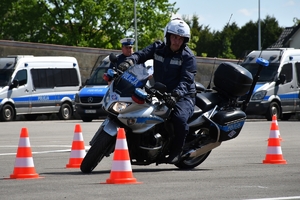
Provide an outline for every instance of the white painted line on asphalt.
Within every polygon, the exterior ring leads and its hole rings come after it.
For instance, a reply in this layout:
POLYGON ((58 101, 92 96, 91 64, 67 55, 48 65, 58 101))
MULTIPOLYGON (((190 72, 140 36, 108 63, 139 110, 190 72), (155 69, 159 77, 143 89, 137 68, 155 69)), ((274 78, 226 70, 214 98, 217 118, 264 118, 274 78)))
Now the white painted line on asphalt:
MULTIPOLYGON (((56 150, 44 151, 40 151, 32 152, 32 154, 37 154, 50 153, 54 153, 65 152, 69 152, 72 150, 70 149, 64 149, 62 150, 56 150)), ((11 155, 16 155, 16 153, 1 153, 0 156, 11 155)), ((60 145, 50 145, 53 147, 60 147, 58 146, 60 145)), ((88 148, 89 150, 89 146, 85 146, 86 151, 88 148)), ((46 145, 47 146, 39 146, 42 147, 50 147, 46 145)), ((70 147, 69 144, 68 146, 64 146, 66 147, 70 147)), ((11 146, 5 146, 6 147, 13 147, 11 146)), ((3 146, 1 146, 0 147, 5 147, 3 146)), ((61 147, 62 147, 62 145, 60 146, 61 147)), ((37 147, 36 145, 35 147, 37 147)))
POLYGON ((247 200, 287 200, 296 199, 300 199, 300 196, 292 196, 290 197, 280 197, 270 198, 266 198, 252 199, 244 199, 247 200))

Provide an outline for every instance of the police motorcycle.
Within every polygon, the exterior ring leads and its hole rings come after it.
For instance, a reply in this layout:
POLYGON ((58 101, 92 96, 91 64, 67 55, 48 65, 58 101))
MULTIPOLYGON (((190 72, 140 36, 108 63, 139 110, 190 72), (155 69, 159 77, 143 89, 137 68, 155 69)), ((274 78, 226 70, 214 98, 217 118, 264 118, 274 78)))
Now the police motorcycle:
MULTIPOLYGON (((165 163, 170 152, 170 146, 173 136, 173 127, 169 119, 172 109, 166 104, 165 99, 171 96, 165 92, 167 87, 160 83, 155 83, 151 88, 147 83, 148 79, 151 75, 146 68, 131 66, 124 72, 119 69, 107 71, 113 79, 106 94, 103 99, 103 108, 108 114, 106 118, 90 141, 90 148, 87 152, 81 164, 80 168, 83 173, 91 173, 101 160, 114 152, 116 141, 116 136, 119 128, 124 128, 126 135, 127 142, 130 159, 132 165, 149 165, 155 163, 156 165, 165 163)), ((213 149, 221 145, 222 142, 233 139, 239 135, 246 119, 245 111, 262 67, 268 66, 268 61, 258 57, 257 62, 260 66, 254 78, 251 73, 241 66, 230 62, 221 63, 215 71, 213 80, 214 86, 212 89, 207 89, 202 84, 197 84, 196 104, 194 114, 189 120, 190 131, 185 140, 184 151, 179 162, 174 165, 180 169, 193 169, 202 163, 210 154, 213 149), (239 97, 246 94, 248 92, 248 98, 242 102, 239 102, 239 97)), ((109 59, 114 62, 116 58, 112 53, 109 59)))

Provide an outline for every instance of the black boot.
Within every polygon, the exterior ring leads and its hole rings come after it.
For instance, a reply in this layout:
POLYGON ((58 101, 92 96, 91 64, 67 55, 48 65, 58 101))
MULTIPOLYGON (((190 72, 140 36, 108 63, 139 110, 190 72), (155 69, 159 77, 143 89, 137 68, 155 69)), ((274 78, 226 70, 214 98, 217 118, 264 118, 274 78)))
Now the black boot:
POLYGON ((180 150, 174 150, 176 151, 172 151, 167 159, 167 163, 171 164, 175 164, 179 163, 180 159, 181 161, 181 157, 182 151, 180 150))

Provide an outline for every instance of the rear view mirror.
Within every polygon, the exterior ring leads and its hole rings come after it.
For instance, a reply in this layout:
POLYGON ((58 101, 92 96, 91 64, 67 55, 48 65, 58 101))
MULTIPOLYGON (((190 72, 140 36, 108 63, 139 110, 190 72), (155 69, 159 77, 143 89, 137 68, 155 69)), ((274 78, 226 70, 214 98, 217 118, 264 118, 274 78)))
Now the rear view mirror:
POLYGON ((16 79, 14 79, 9 87, 9 89, 17 88, 19 85, 19 81, 16 79))
POLYGON ((167 89, 166 85, 163 84, 159 82, 156 82, 153 87, 155 89, 162 93, 166 92, 167 90, 167 89))
POLYGON ((115 63, 116 63, 118 59, 116 55, 113 53, 112 52, 109 56, 109 58, 110 62, 115 63))
POLYGON ((280 75, 277 81, 276 80, 276 85, 283 84, 285 83, 286 79, 286 75, 284 74, 280 74, 280 75))

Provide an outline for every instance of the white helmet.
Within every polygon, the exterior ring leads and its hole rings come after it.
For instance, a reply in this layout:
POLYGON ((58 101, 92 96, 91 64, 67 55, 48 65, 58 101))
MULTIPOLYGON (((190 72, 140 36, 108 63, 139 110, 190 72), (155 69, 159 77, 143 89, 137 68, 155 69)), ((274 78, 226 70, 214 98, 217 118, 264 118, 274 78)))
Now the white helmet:
POLYGON ((184 43, 185 45, 190 39, 190 28, 187 23, 180 19, 181 18, 176 18, 172 20, 171 20, 166 26, 164 30, 164 41, 166 45, 170 45, 169 44, 170 37, 169 39, 170 34, 172 34, 180 36, 185 38, 184 43))

